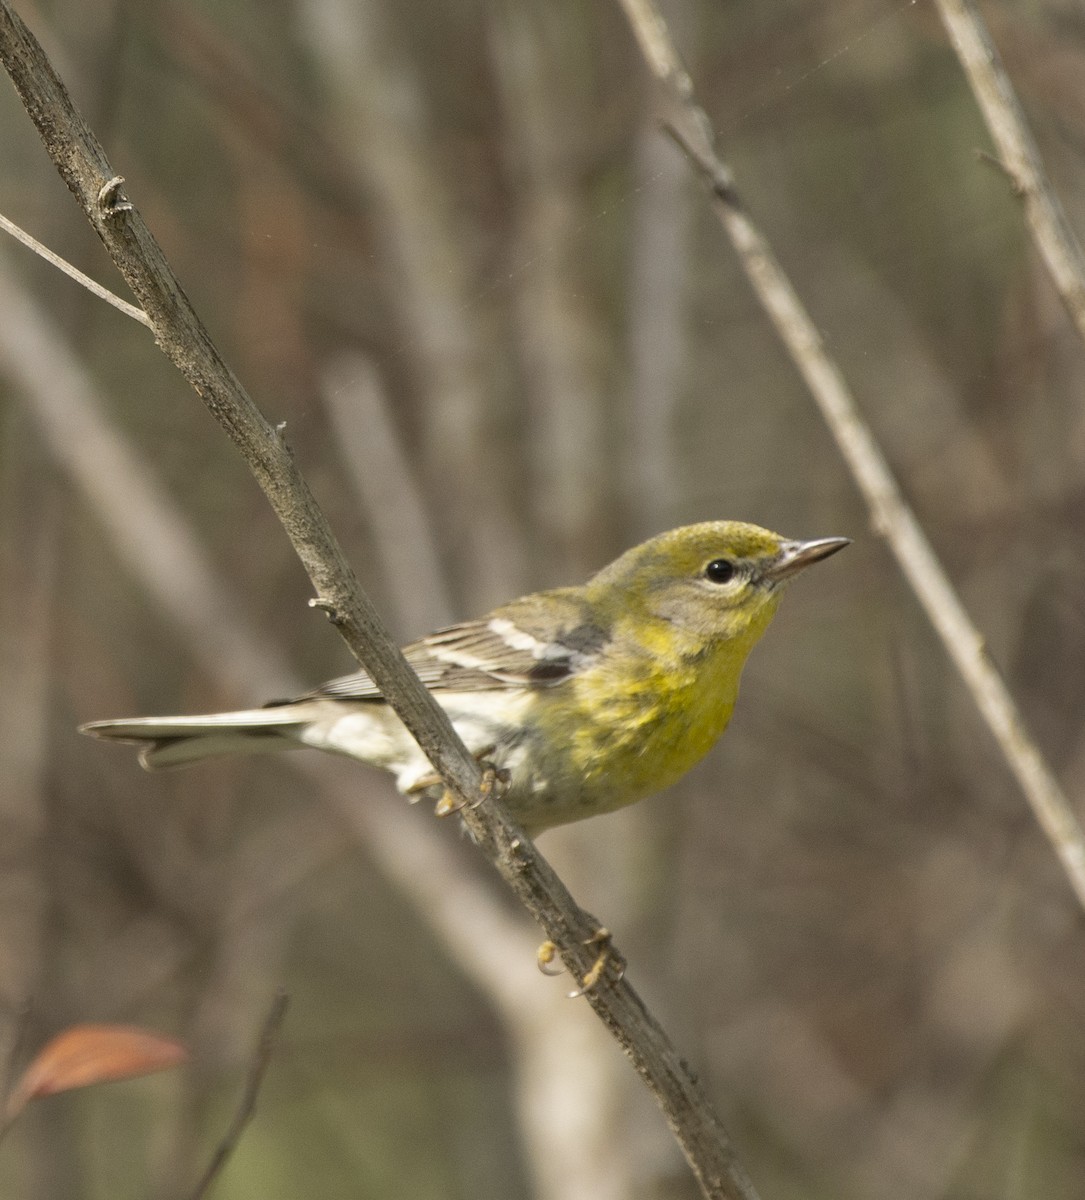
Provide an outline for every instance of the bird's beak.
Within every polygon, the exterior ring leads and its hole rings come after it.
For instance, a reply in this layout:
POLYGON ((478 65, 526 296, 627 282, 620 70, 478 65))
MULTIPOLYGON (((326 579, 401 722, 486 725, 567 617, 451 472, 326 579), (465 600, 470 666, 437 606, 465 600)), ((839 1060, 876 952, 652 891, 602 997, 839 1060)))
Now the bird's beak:
POLYGON ((781 582, 814 563, 830 556, 851 543, 851 539, 843 537, 831 537, 806 541, 787 541, 783 543, 777 557, 764 569, 763 577, 773 583, 781 582))

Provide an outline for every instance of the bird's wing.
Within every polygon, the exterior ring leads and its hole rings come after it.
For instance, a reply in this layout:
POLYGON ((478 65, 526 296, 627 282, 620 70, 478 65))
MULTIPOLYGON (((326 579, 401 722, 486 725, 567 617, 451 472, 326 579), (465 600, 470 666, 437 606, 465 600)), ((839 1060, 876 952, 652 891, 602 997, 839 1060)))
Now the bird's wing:
MULTIPOLYGON (((547 687, 561 682, 593 662, 608 640, 604 631, 592 623, 577 589, 561 589, 516 600, 483 618, 442 629, 404 648, 405 656, 426 687, 434 691, 472 691, 547 687)), ((326 682, 310 695, 352 701, 381 699, 380 691, 366 672, 361 672, 326 682)))

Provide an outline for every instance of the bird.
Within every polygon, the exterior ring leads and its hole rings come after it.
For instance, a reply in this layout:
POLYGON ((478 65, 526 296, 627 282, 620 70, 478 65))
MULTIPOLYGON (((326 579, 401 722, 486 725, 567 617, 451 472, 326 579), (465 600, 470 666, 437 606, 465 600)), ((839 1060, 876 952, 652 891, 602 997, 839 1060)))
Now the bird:
MULTIPOLYGON (((709 521, 669 530, 628 550, 580 586, 554 588, 515 599, 480 618, 443 628, 403 648, 406 659, 446 712, 468 750, 500 775, 507 810, 529 834, 618 809, 667 788, 699 761, 722 734, 731 718, 746 657, 768 628, 786 586, 799 572, 850 544, 845 536, 796 541, 744 521, 709 521)), ((140 763, 148 770, 177 767, 228 754, 310 747, 350 757, 393 773, 399 791, 416 798, 436 783, 430 763, 363 670, 331 681, 293 700, 271 702, 259 708, 194 716, 137 717, 84 723, 81 733, 140 746, 140 763)))

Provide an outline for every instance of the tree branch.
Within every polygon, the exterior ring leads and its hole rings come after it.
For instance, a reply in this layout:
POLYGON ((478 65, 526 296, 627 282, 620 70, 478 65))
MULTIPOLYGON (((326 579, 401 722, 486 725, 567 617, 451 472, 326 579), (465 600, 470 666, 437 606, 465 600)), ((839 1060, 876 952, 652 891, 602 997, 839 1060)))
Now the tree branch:
POLYGON ((1023 202, 1026 222, 1056 289, 1080 337, 1085 341, 1085 259, 1046 173, 1018 99, 982 17, 973 0, 936 0, 938 11, 1001 157, 994 160, 1009 178, 1014 192, 1023 202))
POLYGON ((770 247, 739 200, 730 170, 717 154, 708 118, 695 100, 692 84, 653 0, 620 0, 650 69, 663 87, 666 125, 710 187, 714 210, 731 240, 751 286, 809 388, 869 508, 875 530, 885 538, 994 737, 1059 860, 1078 901, 1085 907, 1085 836, 1057 780, 1033 740, 1001 676, 988 655, 983 638, 969 618, 946 573, 902 493, 838 366, 828 353, 818 331, 770 247))
MULTIPOLYGON (((464 809, 461 816, 479 846, 554 943, 571 974, 583 981, 597 958, 589 942, 594 926, 529 840, 496 802, 473 807, 480 796, 480 769, 452 730, 447 716, 409 668, 356 579, 279 432, 267 422, 223 360, 140 214, 119 191, 118 178, 40 46, 7 1, 0 0, 0 57, 57 168, 150 319, 158 345, 186 377, 242 453, 284 527, 317 591, 316 603, 329 613, 347 644, 372 677, 464 809)), ((589 989, 587 999, 657 1098, 706 1196, 726 1200, 755 1200, 755 1192, 702 1088, 629 983, 622 980, 589 989)))

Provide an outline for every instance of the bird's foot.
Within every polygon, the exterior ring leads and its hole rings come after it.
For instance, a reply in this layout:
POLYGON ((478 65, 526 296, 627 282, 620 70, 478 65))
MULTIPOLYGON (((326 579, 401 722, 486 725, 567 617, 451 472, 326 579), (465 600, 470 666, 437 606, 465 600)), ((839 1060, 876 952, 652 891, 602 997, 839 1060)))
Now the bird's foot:
POLYGON ((468 805, 453 794, 451 790, 443 786, 443 779, 435 773, 424 776, 415 782, 408 790, 408 795, 415 796, 442 785, 442 791, 436 802, 434 810, 436 816, 443 817, 462 811, 465 807, 476 808, 493 796, 502 797, 510 781, 510 773, 487 760, 486 756, 492 753, 495 747, 489 746, 474 756, 483 770, 477 798, 468 805))
MULTIPOLYGON (((578 998, 593 990, 606 979, 613 983, 619 982, 624 976, 627 964, 624 958, 612 947, 612 935, 606 927, 597 926, 589 937, 581 943, 587 947, 600 947, 596 959, 584 976, 579 987, 568 994, 570 999, 578 998), (607 972, 613 972, 612 978, 607 972)), ((566 969, 558 960, 558 947, 553 941, 547 940, 540 945, 537 954, 537 964, 543 974, 554 976, 561 974, 566 969)))

